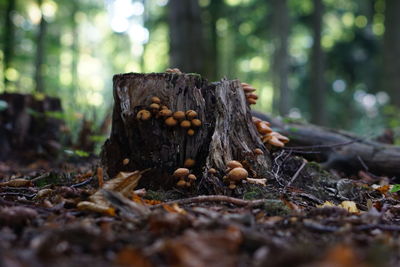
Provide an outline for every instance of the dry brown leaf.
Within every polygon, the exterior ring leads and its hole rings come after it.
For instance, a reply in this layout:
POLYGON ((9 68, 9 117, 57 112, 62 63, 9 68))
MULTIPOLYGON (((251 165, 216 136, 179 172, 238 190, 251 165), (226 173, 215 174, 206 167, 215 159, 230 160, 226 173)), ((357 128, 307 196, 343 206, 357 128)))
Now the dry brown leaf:
MULTIPOLYGON (((103 185, 102 189, 108 190, 122 194, 125 198, 130 198, 133 193, 133 190, 137 185, 141 177, 143 172, 137 171, 132 172, 122 172, 118 173, 116 177, 108 181, 103 185)), ((103 213, 114 216, 115 210, 111 208, 109 203, 104 196, 102 190, 97 190, 93 195, 89 197, 89 201, 83 201, 78 203, 77 207, 82 210, 86 210, 103 213)))
POLYGON ((19 187, 32 186, 32 182, 29 180, 21 178, 16 178, 18 179, 8 180, 10 181, 0 183, 0 187, 3 186, 15 187, 19 187))

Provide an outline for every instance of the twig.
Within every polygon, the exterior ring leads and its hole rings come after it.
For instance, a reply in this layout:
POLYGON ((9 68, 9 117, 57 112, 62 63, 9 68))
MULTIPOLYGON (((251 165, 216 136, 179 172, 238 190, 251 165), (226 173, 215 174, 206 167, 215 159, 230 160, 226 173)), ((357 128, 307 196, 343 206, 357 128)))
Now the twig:
POLYGON ((294 150, 298 150, 305 149, 303 150, 314 149, 321 149, 332 148, 336 147, 345 146, 356 142, 360 142, 364 140, 360 138, 349 141, 340 143, 339 143, 327 145, 317 145, 303 146, 285 147, 281 148, 284 150, 288 150, 289 151, 294 150))
POLYGON ((233 204, 239 206, 255 207, 263 205, 266 201, 264 199, 252 200, 245 200, 226 196, 222 195, 207 195, 205 196, 200 196, 182 199, 170 201, 155 205, 154 205, 149 208, 153 209, 161 207, 164 205, 181 204, 181 205, 186 204, 200 203, 215 202, 225 202, 231 204, 233 204))
POLYGON ((305 166, 307 162, 307 161, 303 159, 303 162, 296 172, 291 179, 286 185, 284 189, 285 189, 291 185, 299 175, 302 170, 305 166))
POLYGON ((93 180, 93 176, 92 178, 90 178, 82 182, 75 184, 71 185, 70 187, 76 188, 79 187, 83 186, 89 183, 93 180))

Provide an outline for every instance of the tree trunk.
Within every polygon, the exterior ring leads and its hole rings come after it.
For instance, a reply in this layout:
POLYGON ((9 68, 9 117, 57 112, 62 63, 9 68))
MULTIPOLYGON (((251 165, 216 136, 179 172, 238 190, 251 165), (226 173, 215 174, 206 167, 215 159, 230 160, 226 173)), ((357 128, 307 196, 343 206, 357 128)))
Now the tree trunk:
POLYGON ((324 74, 324 55, 321 44, 321 39, 324 7, 322 1, 323 0, 313 0, 314 8, 312 24, 313 38, 313 44, 311 54, 310 85, 311 83, 310 109, 311 107, 311 122, 318 125, 326 125, 327 114, 326 105, 326 92, 324 74))
POLYGON ((7 3, 7 8, 5 13, 4 36, 4 56, 3 63, 4 85, 4 89, 6 92, 10 81, 7 79, 6 70, 11 67, 11 63, 14 56, 15 38, 15 26, 12 20, 12 15, 16 8, 17 0, 8 0, 7 3))
POLYGON ((400 61, 398 60, 400 57, 400 33, 399 29, 400 21, 400 1, 396 0, 386 0, 385 17, 385 31, 384 36, 383 59, 383 84, 382 89, 388 92, 391 98, 391 103, 400 109, 400 61))
POLYGON ((169 15, 168 13, 170 36, 170 67, 174 68, 178 68, 186 72, 191 72, 203 74, 205 73, 205 64, 204 59, 205 59, 203 39, 201 12, 198 2, 198 0, 187 0, 183 1, 179 0, 170 0, 168 9, 169 15))
POLYGON ((102 161, 108 174, 113 177, 119 171, 143 170, 150 168, 140 183, 147 188, 168 187, 177 182, 171 175, 176 169, 184 166, 185 159, 194 159, 196 164, 190 169, 199 179, 201 187, 208 192, 219 192, 224 190, 221 177, 225 174, 227 162, 231 160, 241 161, 247 168, 251 177, 267 177, 270 164, 269 155, 261 141, 251 119, 250 110, 239 82, 224 80, 220 82, 210 84, 199 76, 191 74, 167 74, 163 73, 143 74, 128 73, 114 76, 114 106, 111 136, 105 143, 102 153, 102 161), (168 128, 163 119, 154 113, 150 119, 145 121, 137 119, 138 111, 145 109, 149 109, 153 95, 159 97, 162 105, 166 105, 172 111, 180 111, 195 110, 202 123, 201 127, 195 128, 195 133, 192 137, 187 134, 188 130, 177 126, 168 128), (253 151, 258 147, 265 153, 257 156, 253 151), (217 174, 212 175, 207 172, 211 168, 217 169, 217 174))
MULTIPOLYGON (((41 12, 41 18, 39 26, 39 30, 37 36, 37 41, 36 45, 37 45, 36 51, 35 70, 35 71, 36 92, 44 92, 45 90, 44 86, 43 71, 43 67, 45 60, 45 40, 47 28, 47 23, 44 17, 43 12, 41 12)), ((40 9, 42 10, 42 0, 38 0, 38 4, 40 9)))
POLYGON ((219 40, 217 32, 217 22, 221 15, 221 11, 224 4, 222 0, 215 0, 210 2, 209 6, 207 9, 209 12, 209 27, 208 25, 210 39, 208 43, 207 56, 207 69, 205 75, 207 79, 212 80, 217 80, 220 76, 218 75, 219 65, 219 55, 218 50, 219 44, 219 40))
POLYGON ((272 82, 273 80, 274 95, 273 102, 274 110, 277 110, 282 117, 288 115, 290 107, 290 96, 288 83, 289 65, 288 45, 289 27, 290 22, 288 9, 286 0, 273 0, 273 12, 272 25, 274 49, 272 76, 273 74, 272 82))

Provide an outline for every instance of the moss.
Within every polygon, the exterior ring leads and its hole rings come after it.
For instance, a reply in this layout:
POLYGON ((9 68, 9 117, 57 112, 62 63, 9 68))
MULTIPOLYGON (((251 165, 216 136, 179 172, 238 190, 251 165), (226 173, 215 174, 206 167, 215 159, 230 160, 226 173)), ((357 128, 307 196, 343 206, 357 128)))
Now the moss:
POLYGON ((285 203, 280 200, 276 199, 266 199, 264 204, 263 209, 268 215, 273 216, 282 216, 289 215, 291 214, 291 210, 285 204, 285 203))

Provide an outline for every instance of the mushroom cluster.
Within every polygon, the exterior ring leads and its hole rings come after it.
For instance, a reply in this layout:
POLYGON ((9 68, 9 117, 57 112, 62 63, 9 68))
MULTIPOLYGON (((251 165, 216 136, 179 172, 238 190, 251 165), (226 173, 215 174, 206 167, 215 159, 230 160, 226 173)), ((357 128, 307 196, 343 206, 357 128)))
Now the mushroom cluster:
POLYGON ((230 189, 234 189, 236 188, 236 184, 240 182, 248 177, 248 173, 246 169, 244 169, 242 164, 236 160, 232 160, 227 163, 227 169, 226 171, 227 175, 223 178, 229 182, 229 187, 230 189))
POLYGON ((198 115, 196 111, 192 110, 172 112, 166 105, 162 105, 161 101, 159 97, 153 96, 151 99, 151 103, 147 109, 143 109, 139 111, 136 115, 137 120, 145 121, 149 120, 152 116, 163 119, 165 124, 169 127, 174 127, 178 125, 182 128, 186 130, 189 136, 193 136, 195 133, 195 129, 200 127, 202 124, 201 120, 197 118, 198 115))
POLYGON ((255 125, 259 134, 261 135, 261 139, 264 144, 267 145, 278 147, 284 147, 284 146, 288 141, 289 143, 289 138, 277 132, 273 131, 270 127, 270 123, 266 121, 262 121, 262 120, 256 117, 253 117, 253 122, 255 125))
POLYGON ((258 98, 257 94, 253 93, 257 90, 250 85, 246 83, 241 83, 241 85, 245 94, 247 102, 249 105, 253 105, 256 104, 258 98))
POLYGON ((180 187, 190 187, 194 182, 197 178, 195 175, 190 173, 189 169, 185 168, 179 168, 174 171, 173 176, 179 179, 179 180, 176 185, 180 187))

